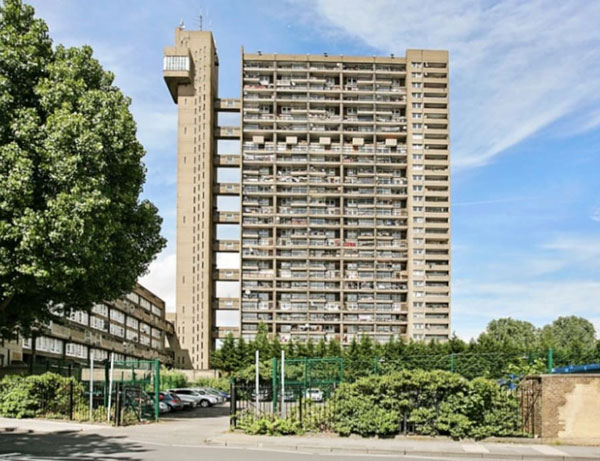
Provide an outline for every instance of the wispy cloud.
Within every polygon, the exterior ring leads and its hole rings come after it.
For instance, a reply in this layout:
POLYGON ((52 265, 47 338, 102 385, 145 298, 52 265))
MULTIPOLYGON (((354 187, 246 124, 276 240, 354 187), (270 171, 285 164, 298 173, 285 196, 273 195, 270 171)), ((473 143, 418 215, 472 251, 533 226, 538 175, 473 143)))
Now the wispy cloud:
MULTIPOLYGON (((328 24, 336 26, 333 33, 357 36, 369 45, 385 53, 401 54, 405 48, 449 49, 451 58, 451 100, 453 123, 453 163, 460 168, 479 166, 489 162, 502 152, 540 130, 570 114, 583 115, 596 112, 600 97, 600 29, 597 25, 600 14, 600 3, 583 1, 555 2, 549 0, 488 2, 473 0, 458 0, 451 2, 440 2, 436 0, 408 0, 401 3, 391 0, 372 0, 367 5, 359 0, 313 0, 313 8, 328 24)), ((588 129, 598 125, 589 121, 588 129)))
POLYGON ((453 293, 453 312, 455 316, 473 319, 478 317, 481 321, 481 331, 487 322, 495 318, 504 317, 510 317, 528 320, 539 326, 551 321, 560 316, 575 315, 592 318, 600 318, 600 305, 589 300, 600 299, 600 282, 593 280, 565 281, 561 282, 551 281, 540 281, 534 282, 527 280, 520 282, 482 282, 478 280, 459 280, 454 284, 453 293))
POLYGON ((593 209, 591 213, 590 218, 595 221, 600 222, 600 206, 598 206, 593 209))

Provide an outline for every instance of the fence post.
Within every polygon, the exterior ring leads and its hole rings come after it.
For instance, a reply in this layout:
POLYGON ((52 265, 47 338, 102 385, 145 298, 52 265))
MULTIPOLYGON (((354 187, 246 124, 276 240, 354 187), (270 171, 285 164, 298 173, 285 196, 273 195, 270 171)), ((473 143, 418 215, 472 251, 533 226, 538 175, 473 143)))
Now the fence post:
POLYGON ((277 358, 272 358, 272 396, 273 412, 274 415, 277 410, 277 396, 278 398, 277 391, 277 358))
POLYGON ((373 369, 374 375, 378 375, 378 357, 376 356, 374 356, 373 361, 373 369))
POLYGON ((155 369, 154 390, 154 398, 155 416, 155 420, 158 421, 159 419, 159 404, 160 382, 160 364, 159 360, 155 360, 154 365, 155 369))
POLYGON ((344 382, 344 359, 342 356, 340 363, 340 382, 344 382))
POLYGON ((74 391, 73 380, 71 379, 69 383, 69 420, 73 420, 73 416, 74 396, 74 391))
POLYGON ((551 374, 553 373, 553 349, 549 347, 547 357, 547 361, 548 373, 551 374))
POLYGON ((234 429, 237 425, 236 412, 237 414, 237 400, 235 380, 232 376, 230 379, 230 427, 234 429))
POLYGON ((121 408, 122 398, 121 393, 122 387, 122 383, 118 382, 117 381, 115 388, 116 395, 115 398, 115 425, 120 427, 121 423, 121 408))
POLYGON ((455 370, 455 357, 453 353, 450 356, 450 370, 453 374, 455 370))

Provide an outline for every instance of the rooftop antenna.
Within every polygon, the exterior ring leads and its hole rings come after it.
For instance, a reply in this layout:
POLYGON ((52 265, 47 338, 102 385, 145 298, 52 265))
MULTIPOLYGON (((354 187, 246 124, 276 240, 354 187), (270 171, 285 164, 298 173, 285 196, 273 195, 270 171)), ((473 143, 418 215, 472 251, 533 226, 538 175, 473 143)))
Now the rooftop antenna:
POLYGON ((203 29, 203 15, 201 14, 199 15, 198 15, 196 19, 198 23, 199 29, 201 32, 203 29))
POLYGON ((180 19, 180 22, 178 28, 181 30, 185 30, 185 25, 183 19, 180 19))

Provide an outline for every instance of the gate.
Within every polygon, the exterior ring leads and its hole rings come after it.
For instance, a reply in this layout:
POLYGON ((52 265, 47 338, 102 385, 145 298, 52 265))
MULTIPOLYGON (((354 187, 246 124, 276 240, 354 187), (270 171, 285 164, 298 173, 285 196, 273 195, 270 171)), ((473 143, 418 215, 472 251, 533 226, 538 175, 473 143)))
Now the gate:
POLYGON ((523 432, 531 436, 536 436, 541 434, 541 402, 542 384, 541 377, 537 376, 530 376, 523 379, 519 385, 520 405, 522 428, 523 432))

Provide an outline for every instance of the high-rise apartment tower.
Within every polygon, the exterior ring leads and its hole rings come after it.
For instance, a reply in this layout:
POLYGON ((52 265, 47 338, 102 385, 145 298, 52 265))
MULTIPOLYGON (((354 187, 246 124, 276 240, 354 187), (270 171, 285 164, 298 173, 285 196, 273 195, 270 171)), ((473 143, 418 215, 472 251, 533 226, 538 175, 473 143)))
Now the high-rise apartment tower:
POLYGON ((173 99, 179 105, 177 179, 177 302, 176 330, 186 355, 178 358, 178 366, 208 368, 210 353, 229 332, 251 339, 262 321, 282 342, 338 338, 344 344, 364 334, 384 343, 393 336, 418 340, 447 340, 450 332, 450 264, 448 58, 447 51, 407 50, 405 57, 370 57, 242 53, 241 99, 220 99, 217 92, 218 60, 211 32, 176 30, 176 45, 165 49, 164 76, 173 99), (217 126, 218 111, 240 112, 241 126, 217 126), (219 211, 217 204, 223 196, 239 197, 239 210, 219 211), (239 152, 218 152, 218 140, 240 140, 239 152), (231 225, 239 227, 239 239, 221 238, 222 231, 231 225), (219 177, 233 177, 234 168, 240 182, 219 182, 219 177), (219 262, 233 259, 240 264, 224 266, 219 262))

